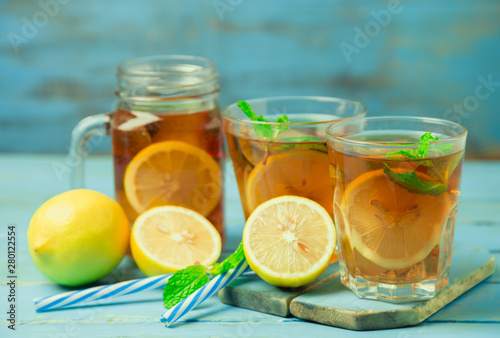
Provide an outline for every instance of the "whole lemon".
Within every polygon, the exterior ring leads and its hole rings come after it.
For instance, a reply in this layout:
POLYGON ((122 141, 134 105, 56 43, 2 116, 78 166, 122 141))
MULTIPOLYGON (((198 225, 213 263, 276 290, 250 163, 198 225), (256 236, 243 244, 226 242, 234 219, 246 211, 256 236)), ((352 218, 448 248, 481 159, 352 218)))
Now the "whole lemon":
POLYGON ((29 251, 34 262, 43 274, 56 283, 68 286, 79 286, 95 281, 111 272, 119 263, 127 251, 129 244, 130 230, 127 218, 122 208, 117 202, 98 192, 84 189, 78 189, 63 193, 52 198, 39 207, 32 218, 28 230, 28 241, 29 251))

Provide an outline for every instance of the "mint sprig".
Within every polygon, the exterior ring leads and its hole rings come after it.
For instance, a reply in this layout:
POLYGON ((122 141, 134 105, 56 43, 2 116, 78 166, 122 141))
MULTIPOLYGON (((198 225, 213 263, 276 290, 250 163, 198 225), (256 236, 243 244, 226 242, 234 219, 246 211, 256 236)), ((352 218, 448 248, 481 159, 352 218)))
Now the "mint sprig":
POLYGON ((425 132, 420 138, 419 143, 419 147, 417 150, 405 149, 394 152, 387 153, 387 156, 395 155, 399 154, 404 155, 411 159, 422 159, 426 157, 428 150, 430 146, 430 142, 439 140, 439 137, 433 137, 430 132, 425 132))
POLYGON ((170 278, 165 286, 163 295, 164 305, 167 309, 172 307, 210 281, 210 280, 206 273, 205 267, 201 265, 192 265, 178 271, 170 278))
MULTIPOLYGON (((288 129, 288 125, 283 125, 261 124, 254 124, 254 129, 257 135, 262 138, 269 139, 274 139, 282 132, 288 129)), ((251 121, 262 122, 270 122, 261 115, 256 115, 248 103, 244 101, 239 101, 237 104, 242 111, 251 121)), ((275 121, 275 123, 288 123, 290 122, 286 114, 285 114, 278 117, 275 121)))
MULTIPOLYGON (((288 150, 304 145, 300 143, 313 143, 307 145, 307 148, 327 152, 326 144, 313 144, 316 142, 325 142, 326 139, 311 135, 304 136, 281 139, 280 142, 287 143, 298 143, 296 144, 285 144, 277 147, 276 150, 288 150)), ((288 129, 288 125, 255 124, 254 129, 257 135, 262 138, 270 140, 274 140, 278 135, 288 129)), ((264 122, 270 122, 261 115, 256 114, 247 102, 243 101, 239 101, 237 104, 242 111, 251 121, 264 122)), ((276 119, 274 123, 289 123, 290 121, 286 114, 283 114, 276 119)))
POLYGON ((235 268, 244 258, 244 254, 243 245, 241 242, 240 244, 236 251, 225 259, 223 262, 214 264, 211 268, 206 270, 213 276, 216 276, 228 271, 231 269, 235 268))
POLYGON ((169 309, 196 291, 204 285, 208 283, 210 279, 207 272, 214 277, 236 267, 244 258, 243 246, 241 242, 237 250, 223 261, 224 262, 214 264, 212 268, 208 269, 201 265, 193 265, 185 268, 174 273, 165 286, 163 296, 165 308, 169 309))
POLYGON ((447 191, 447 184, 442 183, 438 182, 431 182, 420 179, 417 175, 415 171, 404 173, 400 173, 396 174, 385 162, 384 165, 384 172, 389 178, 392 182, 401 187, 405 189, 411 193, 422 194, 426 194, 434 196, 438 196, 443 193, 447 191))
MULTIPOLYGON (((433 137, 430 132, 426 132, 420 137, 418 150, 404 149, 388 153, 387 156, 394 155, 405 155, 410 159, 417 160, 418 164, 428 167, 428 174, 437 181, 432 182, 420 179, 415 171, 397 174, 384 162, 384 172, 392 182, 411 193, 426 194, 434 196, 438 196, 448 190, 447 181, 450 174, 454 171, 464 152, 459 153, 455 159, 454 157, 446 168, 444 163, 437 162, 437 167, 429 160, 424 160, 427 156, 430 146, 430 142, 439 140, 439 137, 433 137)), ((437 150, 442 152, 441 156, 448 155, 453 148, 453 144, 444 144, 440 145, 436 145, 437 150)), ((445 164, 449 160, 444 160, 445 164)))
POLYGON ((278 150, 287 150, 302 146, 306 146, 309 149, 313 149, 321 151, 327 153, 327 147, 323 138, 311 135, 307 135, 309 136, 294 137, 281 139, 280 142, 287 143, 295 143, 293 144, 284 144, 275 148, 278 150), (304 143, 309 143, 305 145, 304 143))

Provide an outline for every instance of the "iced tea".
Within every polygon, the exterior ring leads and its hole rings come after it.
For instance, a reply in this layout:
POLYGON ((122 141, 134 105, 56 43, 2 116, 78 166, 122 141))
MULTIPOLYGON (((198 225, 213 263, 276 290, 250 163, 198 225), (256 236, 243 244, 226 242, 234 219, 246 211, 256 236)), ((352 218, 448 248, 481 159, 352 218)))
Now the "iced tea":
POLYGON ((379 130, 365 131, 345 136, 349 145, 339 140, 329 140, 330 169, 334 191, 334 213, 337 230, 342 282, 361 297, 399 301, 410 299, 427 299, 448 284, 449 270, 455 220, 457 212, 463 157, 463 144, 455 144, 447 134, 427 133, 427 137, 434 137, 428 142, 422 142, 422 131, 386 132, 379 130))
MULTIPOLYGON (((81 121, 73 131, 70 152, 72 158, 81 158, 85 152, 88 139, 94 135, 111 134, 114 163, 115 197, 122 206, 132 224, 139 214, 154 206, 167 205, 185 206, 200 213, 209 219, 223 237, 223 220, 222 143, 220 111, 218 101, 219 91, 218 76, 215 65, 211 60, 201 57, 177 55, 158 55, 124 61, 117 68, 117 106, 112 113, 89 116, 81 121)), ((71 176, 71 188, 84 188, 83 162, 78 160, 71 176)))
POLYGON ((289 195, 301 196, 314 200, 320 204, 332 215, 332 197, 329 179, 329 165, 326 144, 326 140, 295 143, 277 140, 273 141, 253 140, 244 136, 237 136, 226 131, 226 136, 236 176, 245 217, 247 218, 254 209, 263 202, 278 196, 289 195))
POLYGON ((221 177, 222 159, 222 140, 219 110, 215 109, 193 112, 185 112, 179 111, 163 113, 159 111, 152 112, 120 109, 114 115, 111 128, 114 160, 116 199, 122 205, 131 223, 141 213, 154 206, 170 204, 185 206, 201 213, 209 219, 221 234, 223 229, 223 193, 221 177))
POLYGON ((246 218, 262 203, 272 198, 287 195, 301 196, 314 200, 323 206, 333 217, 332 196, 326 140, 326 127, 333 122, 364 116, 366 112, 364 106, 357 102, 334 98, 320 97, 275 97, 250 100, 231 105, 225 109, 222 115, 225 133, 238 185, 244 213, 246 218))

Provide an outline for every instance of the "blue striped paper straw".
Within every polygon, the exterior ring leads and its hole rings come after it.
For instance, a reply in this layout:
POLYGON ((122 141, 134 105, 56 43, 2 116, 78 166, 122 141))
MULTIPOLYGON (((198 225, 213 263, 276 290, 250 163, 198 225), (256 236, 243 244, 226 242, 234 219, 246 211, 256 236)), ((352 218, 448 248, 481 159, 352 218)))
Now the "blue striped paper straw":
POLYGON ((220 290, 247 270, 248 264, 244 258, 243 261, 239 263, 237 267, 212 279, 211 281, 203 286, 195 292, 171 308, 161 316, 161 321, 168 327, 174 323, 188 312, 206 300, 206 299, 220 290))
POLYGON ((72 305, 102 300, 107 298, 132 294, 143 291, 155 289, 163 288, 172 274, 167 274, 165 275, 157 276, 127 281, 101 286, 94 287, 82 290, 72 291, 48 297, 35 299, 34 303, 36 311, 40 312, 68 307, 72 305))

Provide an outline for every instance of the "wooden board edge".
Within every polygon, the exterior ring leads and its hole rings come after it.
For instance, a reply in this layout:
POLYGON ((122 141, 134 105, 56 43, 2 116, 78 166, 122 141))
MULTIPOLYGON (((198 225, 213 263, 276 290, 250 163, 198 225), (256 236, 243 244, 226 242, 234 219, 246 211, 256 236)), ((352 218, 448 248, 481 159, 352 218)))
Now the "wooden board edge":
POLYGON ((255 292, 240 289, 236 290, 229 287, 225 287, 218 292, 218 296, 220 301, 225 304, 244 308, 255 311, 266 313, 283 317, 289 317, 290 315, 289 309, 286 300, 278 298, 271 298, 255 292), (246 301, 247 298, 251 298, 257 301, 251 303, 246 301))
POLYGON ((420 323, 418 314, 410 309, 379 312, 375 312, 369 311, 365 312, 341 310, 317 305, 312 306, 294 301, 290 303, 290 310, 293 316, 301 319, 341 328, 358 331, 363 331, 385 329, 395 328, 416 325, 420 323), (401 325, 400 317, 405 315, 405 325, 401 325))
POLYGON ((294 317, 327 325, 359 331, 386 329, 413 326, 422 322, 430 316, 493 274, 495 270, 495 261, 493 255, 490 254, 490 259, 485 264, 469 273, 462 282, 453 285, 453 287, 446 289, 436 297, 430 300, 422 308, 378 312, 366 311, 365 313, 357 311, 346 311, 322 306, 299 303, 295 299, 290 302, 290 312, 294 317), (405 317, 403 324, 400 317, 405 317), (459 287, 459 293, 456 292, 459 287))
POLYGON ((328 276, 322 279, 312 283, 299 292, 287 298, 272 298, 263 294, 246 290, 239 289, 236 291, 230 287, 225 287, 218 292, 218 296, 221 302, 228 305, 242 307, 247 309, 279 316, 284 317, 291 317, 290 308, 290 304, 293 299, 308 292, 317 287, 339 276, 340 272, 338 268, 328 276), (245 297, 251 297, 258 300, 258 302, 249 303, 245 301, 245 297))
POLYGON ((454 300, 464 294, 472 288, 486 279, 494 273, 495 269, 495 258, 490 253, 490 259, 483 265, 477 269, 472 271, 461 281, 448 288, 445 288, 438 296, 427 301, 426 305, 420 308, 419 319, 422 322, 454 300))

